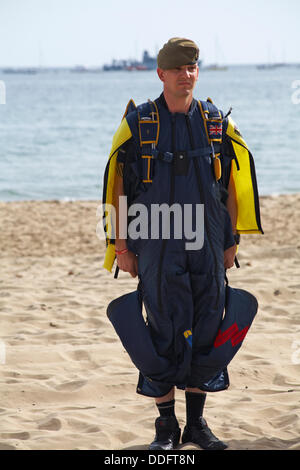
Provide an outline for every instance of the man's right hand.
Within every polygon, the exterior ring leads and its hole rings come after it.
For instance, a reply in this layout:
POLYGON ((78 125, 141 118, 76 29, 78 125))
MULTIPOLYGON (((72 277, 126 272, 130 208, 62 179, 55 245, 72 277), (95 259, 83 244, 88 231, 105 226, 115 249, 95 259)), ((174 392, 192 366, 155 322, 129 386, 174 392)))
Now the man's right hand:
POLYGON ((120 270, 121 270, 125 272, 129 272, 132 277, 134 278, 137 276, 138 272, 138 262, 137 257, 133 252, 129 251, 125 253, 117 255, 117 264, 120 270))

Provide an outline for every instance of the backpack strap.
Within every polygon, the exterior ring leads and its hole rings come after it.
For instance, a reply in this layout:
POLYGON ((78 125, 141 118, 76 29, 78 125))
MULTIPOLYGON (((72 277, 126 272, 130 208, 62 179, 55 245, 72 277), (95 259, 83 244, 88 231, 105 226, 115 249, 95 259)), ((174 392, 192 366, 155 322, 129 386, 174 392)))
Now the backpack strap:
POLYGON ((212 150, 213 162, 215 177, 217 181, 221 178, 222 173, 220 157, 221 152, 223 121, 223 115, 221 111, 215 106, 210 98, 207 98, 207 101, 198 101, 199 108, 203 119, 205 129, 208 142, 212 150))
POLYGON ((152 183, 153 175, 153 153, 156 148, 159 136, 159 130, 160 126, 158 109, 156 103, 148 100, 149 101, 138 107, 138 127, 142 161, 142 182, 147 184, 152 183))

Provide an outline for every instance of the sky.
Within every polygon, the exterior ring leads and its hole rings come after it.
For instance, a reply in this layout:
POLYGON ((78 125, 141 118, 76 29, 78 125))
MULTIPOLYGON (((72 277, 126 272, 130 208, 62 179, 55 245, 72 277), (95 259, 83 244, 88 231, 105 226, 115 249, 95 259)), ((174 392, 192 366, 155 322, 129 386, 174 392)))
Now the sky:
POLYGON ((147 0, 35 0, 0 0, 0 66, 72 66, 77 65, 100 66, 114 59, 140 58, 146 48, 153 56, 171 36, 192 38, 200 46, 200 56, 206 64, 217 62, 223 64, 251 64, 271 62, 300 62, 300 0, 294 0, 147 0))

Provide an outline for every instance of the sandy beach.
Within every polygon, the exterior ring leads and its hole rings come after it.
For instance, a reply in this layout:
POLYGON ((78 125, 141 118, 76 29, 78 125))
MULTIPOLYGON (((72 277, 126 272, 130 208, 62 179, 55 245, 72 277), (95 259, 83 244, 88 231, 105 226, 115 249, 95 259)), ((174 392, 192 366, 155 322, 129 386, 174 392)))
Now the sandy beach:
MULTIPOLYGON (((122 272, 117 280, 102 268, 105 243, 96 237, 96 225, 102 221, 97 212, 98 203, 89 201, 73 202, 0 202, 0 254, 1 258, 0 295, 1 324, 0 329, 0 449, 46 450, 55 449, 146 449, 154 436, 154 421, 157 411, 153 400, 136 394, 137 373, 106 316, 106 306, 114 298, 135 289, 137 281, 122 272)), ((233 268, 228 275, 231 286, 247 289, 258 298, 259 311, 242 348, 229 366, 231 386, 227 391, 208 395, 204 416, 215 434, 229 444, 229 449, 300 449, 300 214, 300 195, 261 197, 261 212, 264 235, 242 236, 239 252, 240 269, 233 268)), ((181 428, 185 426, 185 407, 184 392, 178 391, 176 397, 176 412, 181 428)), ((194 449, 198 447, 187 444, 181 449, 194 449)))

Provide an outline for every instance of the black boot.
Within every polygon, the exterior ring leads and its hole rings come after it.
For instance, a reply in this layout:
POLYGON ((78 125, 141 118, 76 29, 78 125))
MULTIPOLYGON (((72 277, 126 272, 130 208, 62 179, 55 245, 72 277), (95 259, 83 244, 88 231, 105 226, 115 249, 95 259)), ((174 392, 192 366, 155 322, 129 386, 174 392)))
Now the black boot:
POLYGON ((199 445, 202 449, 209 450, 225 450, 228 446, 223 442, 216 437, 209 428, 206 421, 203 417, 200 417, 197 423, 190 425, 185 427, 182 437, 182 443, 190 442, 199 445))
POLYGON ((180 438, 181 430, 179 427, 176 417, 172 416, 160 416, 155 420, 156 435, 154 441, 149 445, 149 450, 170 450, 174 449, 178 446, 180 438))

